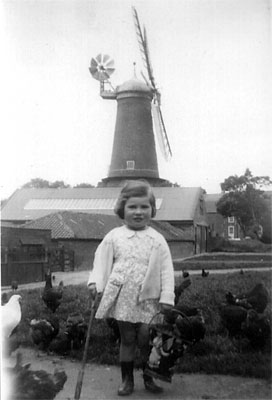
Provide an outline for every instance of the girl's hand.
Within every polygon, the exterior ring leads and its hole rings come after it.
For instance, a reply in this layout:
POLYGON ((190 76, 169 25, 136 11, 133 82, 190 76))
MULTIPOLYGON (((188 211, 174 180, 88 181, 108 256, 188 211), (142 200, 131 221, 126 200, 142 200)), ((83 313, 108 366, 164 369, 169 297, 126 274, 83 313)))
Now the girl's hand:
POLYGON ((90 293, 90 297, 93 299, 95 299, 97 292, 96 284, 94 283, 92 283, 88 285, 89 293, 90 293))
POLYGON ((174 306, 164 303, 160 303, 160 308, 162 313, 164 313, 172 309, 173 307, 174 306))

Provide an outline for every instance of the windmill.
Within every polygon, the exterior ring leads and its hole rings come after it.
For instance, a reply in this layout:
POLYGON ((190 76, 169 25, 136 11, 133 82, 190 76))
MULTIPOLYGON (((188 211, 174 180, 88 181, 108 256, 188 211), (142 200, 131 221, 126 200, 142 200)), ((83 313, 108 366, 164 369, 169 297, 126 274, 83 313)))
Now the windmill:
POLYGON ((171 156, 171 151, 164 124, 160 107, 160 93, 156 86, 150 61, 147 43, 146 34, 142 35, 137 13, 135 9, 133 9, 137 29, 137 33, 148 73, 148 79, 143 75, 144 81, 137 78, 135 74, 133 78, 114 88, 111 84, 110 77, 114 71, 114 61, 109 55, 99 54, 95 57, 91 59, 89 70, 93 78, 100 82, 100 94, 103 99, 117 100, 117 111, 113 145, 110 167, 107 178, 102 179, 100 186, 119 186, 121 182, 127 179, 147 179, 153 186, 170 186, 169 182, 159 177, 157 158, 154 134, 154 129, 157 135, 159 144, 165 159, 169 160, 171 156))
POLYGON ((139 45, 143 63, 145 67, 148 74, 148 79, 142 72, 142 75, 147 85, 151 87, 154 94, 152 104, 152 113, 155 130, 160 148, 164 157, 168 161, 172 157, 172 153, 165 126, 162 114, 161 107, 161 95, 156 85, 153 73, 153 69, 151 63, 146 31, 145 26, 142 31, 139 20, 138 14, 135 7, 132 6, 133 15, 136 31, 137 38, 139 45))

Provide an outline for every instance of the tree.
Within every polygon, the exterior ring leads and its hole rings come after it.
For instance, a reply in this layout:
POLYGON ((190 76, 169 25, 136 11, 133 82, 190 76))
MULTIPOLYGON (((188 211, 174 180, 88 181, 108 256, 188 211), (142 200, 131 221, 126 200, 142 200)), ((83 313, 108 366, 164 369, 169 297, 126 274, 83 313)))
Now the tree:
POLYGON ((221 188, 224 193, 216 205, 217 207, 217 212, 221 214, 224 217, 234 216, 239 224, 244 235, 245 236, 249 234, 253 235, 258 238, 260 238, 262 230, 262 224, 264 220, 264 216, 268 213, 268 203, 264 195, 264 191, 260 189, 263 186, 268 186, 272 184, 272 182, 269 176, 258 176, 254 177, 249 169, 246 169, 245 174, 240 176, 234 175, 227 178, 221 184, 221 188))
POLYGON ((49 182, 49 181, 39 178, 36 178, 32 179, 28 182, 21 187, 23 188, 49 188, 50 183, 49 182))
POLYGON ((39 178, 35 178, 33 179, 32 179, 21 187, 24 188, 67 188, 71 186, 67 184, 66 184, 62 181, 49 182, 49 181, 39 178))
POLYGON ((77 184, 77 185, 73 187, 76 188, 94 188, 95 186, 91 184, 87 183, 79 183, 81 184, 77 184))

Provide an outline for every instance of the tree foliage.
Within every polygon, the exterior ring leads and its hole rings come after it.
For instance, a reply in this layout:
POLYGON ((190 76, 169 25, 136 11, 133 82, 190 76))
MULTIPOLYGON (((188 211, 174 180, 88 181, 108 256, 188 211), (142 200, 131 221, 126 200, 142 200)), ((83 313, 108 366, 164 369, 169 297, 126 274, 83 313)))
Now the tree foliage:
MULTIPOLYGON (((63 181, 61 180, 57 180, 53 182, 50 182, 41 178, 34 178, 22 186, 22 188, 39 188, 37 189, 44 188, 70 188, 71 186, 63 181)), ((91 188, 95 187, 95 186, 89 183, 81 183, 76 185, 75 184, 74 188, 91 188)))
POLYGON ((39 178, 36 178, 32 179, 21 187, 26 188, 67 188, 71 186, 69 185, 64 183, 64 181, 60 181, 50 182, 46 180, 39 178))
POLYGON ((94 188, 95 186, 91 184, 87 183, 79 183, 81 184, 77 184, 77 185, 73 187, 76 188, 94 188))
POLYGON ((216 205, 217 207, 217 212, 226 217, 234 216, 241 228, 245 236, 250 234, 260 238, 261 234, 262 228, 269 212, 269 204, 261 187, 271 185, 272 182, 269 176, 253 176, 250 170, 246 169, 245 174, 240 176, 234 175, 229 177, 221 184, 221 188, 224 193, 216 205))

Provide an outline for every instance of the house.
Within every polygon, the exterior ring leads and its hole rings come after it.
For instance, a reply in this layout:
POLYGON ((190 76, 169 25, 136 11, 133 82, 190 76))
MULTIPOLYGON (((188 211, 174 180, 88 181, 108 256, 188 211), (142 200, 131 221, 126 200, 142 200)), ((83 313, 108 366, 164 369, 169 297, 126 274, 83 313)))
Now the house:
POLYGON ((237 239, 241 238, 241 230, 237 221, 233 216, 226 218, 217 212, 216 204, 223 194, 204 194, 209 228, 209 234, 211 238, 220 237, 227 239, 237 239))
MULTIPOLYGON (((118 196, 120 192, 120 187, 100 187, 96 188, 35 189, 19 189, 11 196, 2 210, 2 220, 14 224, 23 224, 51 214, 63 211, 78 212, 86 214, 101 214, 114 216, 114 207, 118 196)), ((186 236, 191 238, 192 245, 190 249, 190 254, 195 254, 205 252, 207 248, 207 233, 208 223, 203 193, 203 191, 200 187, 192 188, 170 187, 152 187, 156 198, 156 203, 157 213, 153 221, 170 223, 173 227, 181 229, 186 236)), ((188 250, 187 248, 184 255, 188 256, 188 250)))
MULTIPOLYGON (((84 270, 89 269, 92 265, 95 251, 97 247, 107 233, 114 228, 124 223, 115 215, 100 214, 90 214, 81 212, 63 211, 47 215, 27 223, 23 227, 30 228, 51 229, 52 241, 56 244, 57 248, 64 248, 74 252, 74 264, 76 269, 84 270)), ((168 242, 170 249, 173 258, 180 258, 192 253, 194 246, 194 237, 181 229, 174 227, 167 222, 151 221, 151 226, 162 234, 168 242)))

